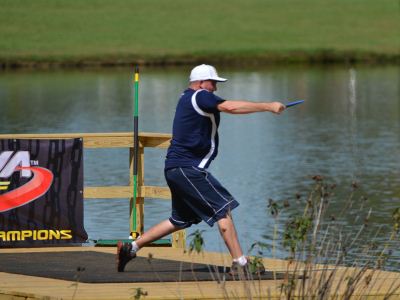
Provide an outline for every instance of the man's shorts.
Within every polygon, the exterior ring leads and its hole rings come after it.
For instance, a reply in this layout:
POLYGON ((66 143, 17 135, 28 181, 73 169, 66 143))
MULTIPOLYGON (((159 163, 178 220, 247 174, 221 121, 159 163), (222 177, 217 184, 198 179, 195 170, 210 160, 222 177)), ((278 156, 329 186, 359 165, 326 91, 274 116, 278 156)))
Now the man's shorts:
POLYGON ((232 196, 207 170, 194 167, 177 167, 165 171, 165 177, 172 194, 172 213, 169 221, 176 226, 186 228, 203 220, 210 226, 213 226, 215 222, 225 217, 228 213, 239 205, 239 204, 232 196))

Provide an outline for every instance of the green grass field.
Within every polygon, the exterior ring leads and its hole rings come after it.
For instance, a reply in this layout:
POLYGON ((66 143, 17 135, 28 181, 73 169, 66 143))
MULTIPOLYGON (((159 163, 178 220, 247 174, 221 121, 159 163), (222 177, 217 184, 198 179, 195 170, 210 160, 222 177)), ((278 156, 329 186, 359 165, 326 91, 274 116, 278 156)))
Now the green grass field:
POLYGON ((159 63, 181 63, 204 60, 237 63, 279 61, 379 61, 400 62, 400 0, 225 0, 221 1, 207 0, 200 1, 182 0, 82 0, 78 1, 56 0, 0 0, 0 63, 4 66, 34 63, 99 64, 120 64, 136 62, 159 63))

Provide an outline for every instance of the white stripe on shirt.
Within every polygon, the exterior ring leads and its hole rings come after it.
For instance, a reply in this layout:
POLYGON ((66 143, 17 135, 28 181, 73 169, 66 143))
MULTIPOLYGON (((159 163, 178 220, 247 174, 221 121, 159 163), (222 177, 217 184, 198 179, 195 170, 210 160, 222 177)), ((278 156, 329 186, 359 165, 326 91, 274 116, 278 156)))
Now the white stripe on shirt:
POLYGON ((204 168, 204 167, 213 154, 215 149, 215 137, 217 130, 214 114, 203 111, 197 104, 196 97, 197 93, 203 90, 204 89, 199 89, 201 90, 198 90, 193 94, 191 99, 192 105, 197 113, 203 116, 210 118, 212 124, 211 141, 211 147, 209 152, 208 153, 202 160, 198 166, 200 168, 204 168))

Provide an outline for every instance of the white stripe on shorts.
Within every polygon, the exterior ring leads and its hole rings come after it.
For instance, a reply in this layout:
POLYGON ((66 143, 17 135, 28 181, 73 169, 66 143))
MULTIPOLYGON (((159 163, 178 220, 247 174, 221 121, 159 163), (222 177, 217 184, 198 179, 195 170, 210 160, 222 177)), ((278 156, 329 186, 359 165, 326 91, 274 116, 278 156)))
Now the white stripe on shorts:
POLYGON ((213 216, 208 219, 207 222, 211 220, 216 214, 217 216, 218 211, 219 212, 226 207, 226 206, 235 201, 236 200, 231 200, 231 201, 227 203, 216 212, 215 212, 213 216))
POLYGON ((207 171, 203 171, 198 169, 197 168, 192 166, 193 169, 203 173, 206 173, 206 177, 205 178, 210 185, 215 191, 219 196, 227 202, 231 201, 230 200, 224 197, 215 187, 209 180, 208 177, 208 173, 207 171))
POLYGON ((214 211, 215 214, 215 210, 210 204, 203 196, 200 192, 196 187, 185 174, 182 169, 183 168, 179 168, 181 172, 188 181, 200 196, 203 201, 214 211))

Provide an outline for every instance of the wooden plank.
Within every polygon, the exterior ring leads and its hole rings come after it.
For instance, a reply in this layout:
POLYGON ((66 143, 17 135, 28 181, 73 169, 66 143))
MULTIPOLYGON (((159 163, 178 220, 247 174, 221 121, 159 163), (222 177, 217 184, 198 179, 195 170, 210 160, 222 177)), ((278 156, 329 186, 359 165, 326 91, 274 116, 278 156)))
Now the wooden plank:
POLYGON ((127 148, 132 146, 133 144, 132 139, 133 141, 133 137, 125 137, 117 136, 119 137, 111 136, 94 136, 92 137, 84 137, 83 140, 85 149, 86 148, 127 148))
MULTIPOLYGON (((106 133, 58 133, 36 134, 0 134, 0 139, 60 139, 75 138, 84 137, 82 138, 91 137, 133 137, 133 132, 108 132, 106 133)), ((142 138, 156 139, 161 138, 171 138, 171 134, 165 133, 159 133, 139 132, 139 137, 142 138)))
POLYGON ((150 137, 149 136, 143 137, 138 136, 141 143, 144 147, 160 148, 164 149, 168 148, 170 144, 171 137, 169 134, 168 136, 150 137))
POLYGON ((101 186, 99 187, 85 187, 84 190, 84 198, 87 199, 94 199, 115 198, 128 198, 132 197, 132 188, 129 186, 101 186))
POLYGON ((171 195, 170 191, 168 187, 154 186, 142 186, 140 190, 142 195, 147 198, 165 199, 169 200, 171 199, 171 195))
MULTIPOLYGON (((84 188, 84 199, 94 199, 117 198, 131 198, 133 195, 133 187, 129 186, 92 186, 84 188)), ((168 187, 154 186, 141 186, 138 190, 138 197, 170 200, 171 196, 170 191, 168 187)))
MULTIPOLYGON (((60 139, 83 138, 84 146, 86 148, 120 148, 133 147, 133 132, 119 132, 117 133, 114 132, 110 133, 64 133, 42 134, 0 134, 0 139, 60 139)), ((159 133, 153 133, 139 132, 139 138, 140 146, 146 147, 167 148, 171 138, 171 134, 159 133)))

